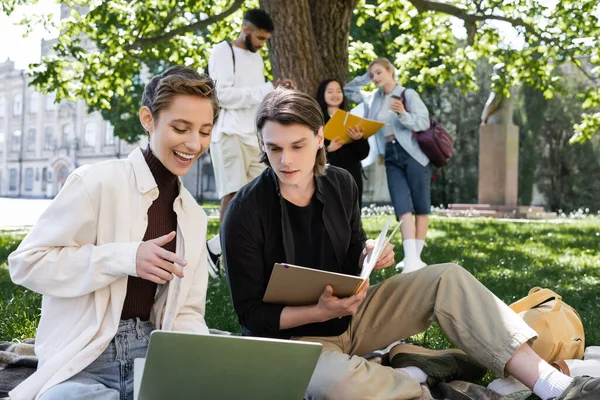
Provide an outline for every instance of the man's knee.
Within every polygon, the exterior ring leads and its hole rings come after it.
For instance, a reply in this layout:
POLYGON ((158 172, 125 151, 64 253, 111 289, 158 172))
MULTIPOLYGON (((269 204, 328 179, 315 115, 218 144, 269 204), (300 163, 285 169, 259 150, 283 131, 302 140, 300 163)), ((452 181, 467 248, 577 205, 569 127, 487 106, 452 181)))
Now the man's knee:
POLYGON ((341 399, 358 399, 361 397, 354 395, 360 390, 353 390, 355 385, 352 378, 353 374, 353 370, 360 367, 358 357, 351 357, 345 354, 327 351, 323 352, 315 369, 307 390, 307 399, 313 399, 334 400, 341 399))
POLYGON ((397 394, 401 392, 409 398, 417 397, 421 394, 419 384, 406 376, 393 370, 389 367, 385 367, 378 364, 371 363, 363 358, 356 356, 351 357, 345 354, 328 352, 324 352, 313 374, 306 394, 308 399, 345 400, 358 400, 382 398, 390 398, 390 394, 397 394))
POLYGON ((440 264, 429 266, 437 269, 441 275, 460 275, 465 273, 469 274, 470 273, 463 268, 463 267, 458 264, 454 263, 442 263, 444 264, 440 264))

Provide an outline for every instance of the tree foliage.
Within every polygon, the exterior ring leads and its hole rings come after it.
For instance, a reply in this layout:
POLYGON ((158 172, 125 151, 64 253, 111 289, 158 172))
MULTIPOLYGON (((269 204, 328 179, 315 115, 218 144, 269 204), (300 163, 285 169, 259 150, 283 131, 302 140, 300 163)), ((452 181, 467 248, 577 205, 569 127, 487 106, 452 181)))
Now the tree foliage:
MULTIPOLYGON (((335 75, 343 79, 362 70, 375 54, 393 59, 403 83, 424 91, 445 83, 459 87, 465 93, 479 89, 475 71, 481 59, 497 67, 491 78, 491 89, 509 95, 508 88, 523 83, 533 87, 549 99, 562 89, 560 75, 555 72, 561 64, 569 63, 585 72, 590 82, 580 91, 584 112, 576 125, 577 133, 571 140, 587 140, 600 126, 600 113, 592 111, 600 102, 600 89, 595 78, 600 70, 600 25, 598 21, 599 7, 596 0, 563 0, 550 7, 547 2, 531 0, 458 0, 444 1, 422 0, 331 0, 326 3, 314 0, 286 0, 285 6, 297 23, 279 17, 275 19, 275 35, 288 35, 295 40, 273 40, 271 44, 273 75, 295 78, 302 89, 312 92, 318 80, 335 75), (316 37, 322 31, 324 18, 352 29, 352 40, 334 35, 316 37), (513 27, 523 42, 523 48, 513 48, 504 43, 499 23, 513 27), (301 48, 314 48, 318 57, 300 53, 301 48), (462 24, 463 38, 455 37, 456 26, 462 24), (329 63, 328 51, 338 55, 329 63), (283 54, 292 55, 286 63, 281 60, 283 54), (343 21, 335 20, 344 14, 343 21)), ((58 99, 84 99, 91 110, 99 110, 115 127, 116 134, 131 141, 140 133, 134 123, 144 78, 175 63, 205 69, 211 47, 221 41, 234 38, 239 31, 243 9, 260 5, 271 11, 283 6, 276 1, 210 0, 154 0, 149 2, 72 0, 63 0, 63 4, 72 8, 70 16, 60 22, 61 35, 51 54, 32 66, 35 86, 44 91, 56 91, 58 99), (88 40, 93 44, 91 48, 84 43, 88 40)), ((4 12, 10 12, 23 0, 0 0, 4 12)))

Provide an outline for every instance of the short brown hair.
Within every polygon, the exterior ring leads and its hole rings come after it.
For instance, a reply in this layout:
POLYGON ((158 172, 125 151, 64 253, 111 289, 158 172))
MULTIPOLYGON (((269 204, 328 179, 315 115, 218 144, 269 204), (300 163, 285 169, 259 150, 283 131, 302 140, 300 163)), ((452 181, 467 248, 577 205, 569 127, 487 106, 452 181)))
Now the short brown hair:
MULTIPOLYGON (((278 88, 267 95, 263 100, 258 110, 256 120, 257 135, 260 142, 263 142, 262 130, 267 121, 271 121, 284 125, 292 125, 297 124, 305 126, 311 129, 316 137, 324 122, 323 114, 319 105, 316 100, 301 91, 283 88, 278 88)), ((315 176, 320 176, 325 175, 326 167, 326 155, 324 146, 317 151, 315 163, 313 171, 315 176)), ((261 147, 261 161, 271 168, 266 154, 261 147)))
POLYGON ((209 100, 213 109, 213 123, 215 122, 219 113, 219 107, 215 85, 212 79, 206 75, 200 74, 196 71, 188 67, 180 66, 175 66, 168 69, 160 75, 154 76, 150 82, 145 87, 142 98, 142 105, 148 108, 151 112, 154 119, 158 121, 160 111, 169 107, 174 97, 179 94, 185 94, 198 96, 209 100))

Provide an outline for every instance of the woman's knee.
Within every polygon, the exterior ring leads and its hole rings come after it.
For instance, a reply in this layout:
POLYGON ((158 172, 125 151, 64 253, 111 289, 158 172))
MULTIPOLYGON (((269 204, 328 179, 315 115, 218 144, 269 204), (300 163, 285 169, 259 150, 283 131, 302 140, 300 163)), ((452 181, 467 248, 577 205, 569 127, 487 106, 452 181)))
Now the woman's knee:
POLYGON ((119 400, 119 392, 109 388, 99 383, 92 383, 82 382, 75 380, 68 380, 52 387, 43 393, 39 398, 41 400, 58 400, 79 399, 102 400, 119 400))

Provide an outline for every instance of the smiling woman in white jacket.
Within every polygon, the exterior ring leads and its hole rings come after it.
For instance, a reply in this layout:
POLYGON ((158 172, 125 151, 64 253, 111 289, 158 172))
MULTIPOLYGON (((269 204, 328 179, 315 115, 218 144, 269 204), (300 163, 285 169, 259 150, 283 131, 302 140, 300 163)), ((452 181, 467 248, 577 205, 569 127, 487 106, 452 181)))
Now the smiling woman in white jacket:
POLYGON ((144 357, 152 329, 208 333, 204 318, 208 274, 205 247, 207 221, 205 213, 183 186, 180 178, 209 146, 213 124, 219 111, 213 81, 188 68, 175 67, 152 79, 145 89, 140 112, 140 122, 150 137, 147 150, 135 149, 127 159, 109 161, 82 167, 73 172, 60 192, 15 252, 8 257, 12 281, 43 295, 41 318, 36 337, 36 353, 39 358, 39 370, 10 393, 11 399, 67 399, 71 398, 102 399, 132 398, 133 358, 144 357))

